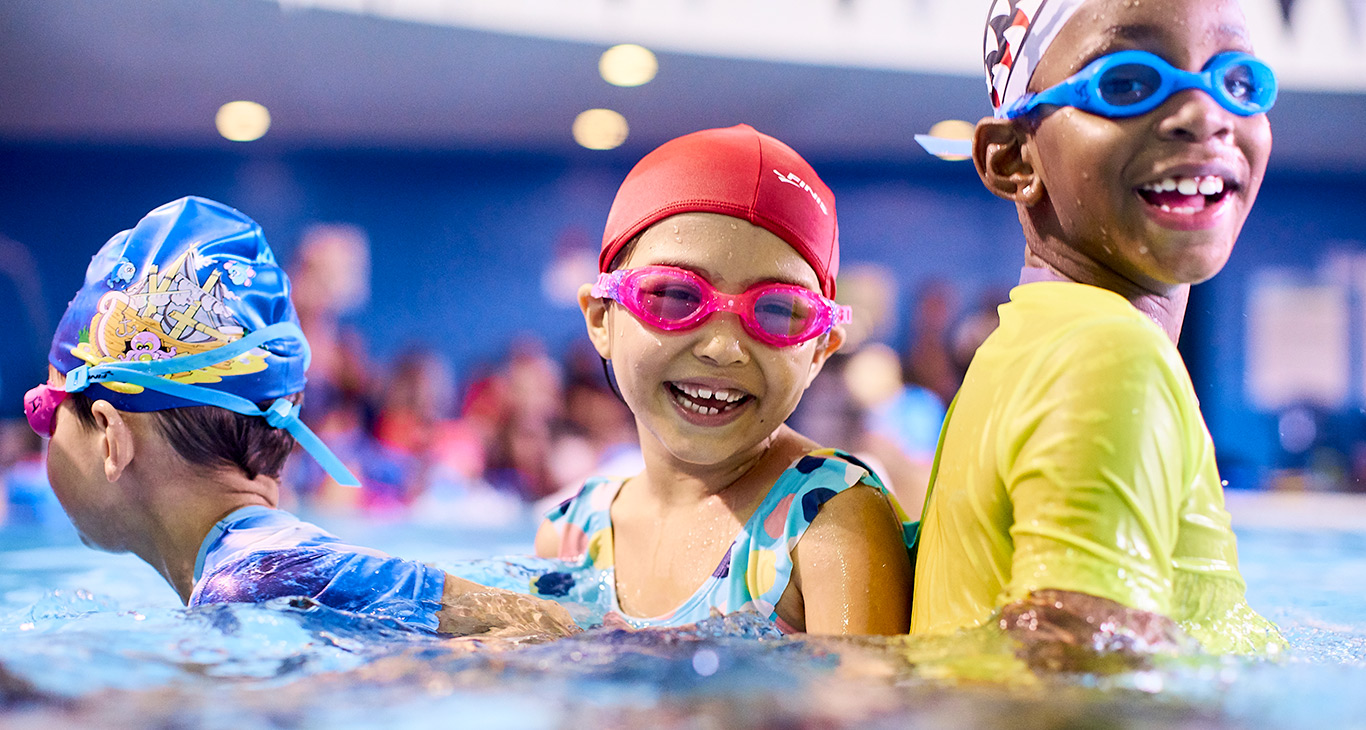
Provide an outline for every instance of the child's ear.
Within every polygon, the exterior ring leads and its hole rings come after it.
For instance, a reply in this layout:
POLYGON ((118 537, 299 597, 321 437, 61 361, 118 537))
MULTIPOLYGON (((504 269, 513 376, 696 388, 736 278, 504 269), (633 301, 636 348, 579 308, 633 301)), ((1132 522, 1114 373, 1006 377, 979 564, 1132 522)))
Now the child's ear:
POLYGON ((99 400, 93 402, 91 408, 95 421, 95 425, 103 451, 103 467, 108 482, 115 482, 121 477, 134 455, 134 440, 128 424, 119 412, 107 401, 99 400))
POLYGON ((1042 182, 1032 161, 1032 149, 1029 145, 1026 131, 1016 121, 989 117, 980 120, 975 129, 973 149, 973 159, 979 175, 987 189, 997 196, 1031 207, 1042 199, 1044 191, 1042 182))
POLYGON ((817 346, 813 358, 813 362, 804 387, 809 387, 819 373, 830 356, 839 350, 845 340, 845 328, 840 325, 834 327, 827 333, 817 340, 817 346))
POLYGON ((578 301, 585 320, 587 331, 590 339, 598 353, 603 359, 611 359, 610 340, 610 335, 607 323, 607 301, 591 295, 592 284, 583 284, 578 291, 578 301))

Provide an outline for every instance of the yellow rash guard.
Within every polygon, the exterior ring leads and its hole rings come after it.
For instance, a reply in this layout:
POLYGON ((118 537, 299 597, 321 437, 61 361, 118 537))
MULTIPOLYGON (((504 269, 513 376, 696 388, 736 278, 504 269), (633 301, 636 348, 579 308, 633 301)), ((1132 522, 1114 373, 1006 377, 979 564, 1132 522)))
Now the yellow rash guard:
POLYGON ((1209 437, 1188 374, 1174 344, 1160 328, 1114 292, 1071 282, 1039 282, 1016 287, 1000 310, 1001 325, 978 350, 948 420, 936 458, 937 471, 921 525, 911 634, 946 633, 983 624, 997 609, 1043 588, 1080 592, 1171 617, 1213 653, 1249 653, 1284 643, 1275 627, 1247 606, 1232 532, 1209 437))

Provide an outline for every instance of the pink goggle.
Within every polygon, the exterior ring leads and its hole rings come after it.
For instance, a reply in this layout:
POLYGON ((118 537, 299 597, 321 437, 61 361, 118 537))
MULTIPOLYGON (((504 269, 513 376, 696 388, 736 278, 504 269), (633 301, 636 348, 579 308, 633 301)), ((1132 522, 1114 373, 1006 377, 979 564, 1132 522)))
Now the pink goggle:
POLYGON ((778 283, 759 284, 738 295, 723 294, 700 276, 688 270, 667 266, 647 266, 601 274, 591 290, 592 296, 616 300, 642 322, 659 330, 670 331, 689 329, 700 325, 716 312, 729 312, 739 317, 746 332, 756 340, 774 347, 794 346, 828 332, 835 325, 849 323, 853 311, 803 287, 778 283))
POLYGON ((30 426, 40 437, 51 438, 55 429, 55 412, 68 395, 66 391, 43 384, 30 389, 24 396, 24 407, 25 415, 30 426))

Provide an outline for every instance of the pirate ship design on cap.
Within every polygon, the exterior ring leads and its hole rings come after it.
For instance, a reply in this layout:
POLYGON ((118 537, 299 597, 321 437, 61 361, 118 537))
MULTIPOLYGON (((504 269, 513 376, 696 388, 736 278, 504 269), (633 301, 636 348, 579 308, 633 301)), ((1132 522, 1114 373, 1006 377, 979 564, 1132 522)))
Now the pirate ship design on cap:
POLYGON ((183 388, 204 388, 232 394, 258 404, 303 391, 310 354, 291 302, 289 278, 279 266, 258 225, 242 213, 218 202, 191 195, 156 208, 130 229, 116 234, 92 257, 83 285, 66 309, 49 350, 49 362, 57 372, 80 380, 90 373, 90 397, 107 400, 123 411, 145 412, 205 403, 205 394, 183 388), (121 375, 127 368, 156 376, 155 382, 121 375))
MULTIPOLYGON (((111 290, 100 298, 88 328, 82 332, 72 354, 91 365, 118 361, 127 362, 159 360, 211 350, 241 338, 245 330, 226 303, 236 296, 225 286, 224 277, 241 281, 243 272, 252 272, 250 265, 240 264, 230 270, 228 264, 216 265, 191 248, 163 271, 151 263, 140 279, 124 290, 111 290), (201 280, 200 269, 207 269, 207 275, 201 280)), ((266 352, 258 348, 224 362, 197 370, 169 375, 169 379, 187 383, 218 382, 222 377, 260 372, 266 368, 266 352)), ((122 383, 107 383, 106 387, 130 394, 143 391, 140 386, 122 383)))

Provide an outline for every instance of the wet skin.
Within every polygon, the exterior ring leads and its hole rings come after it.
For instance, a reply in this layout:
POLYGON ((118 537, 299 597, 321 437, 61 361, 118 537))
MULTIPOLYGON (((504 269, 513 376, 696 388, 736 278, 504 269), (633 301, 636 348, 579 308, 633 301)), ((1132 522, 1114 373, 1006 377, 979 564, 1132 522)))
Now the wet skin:
MULTIPOLYGON (((1265 113, 1244 118, 1228 111, 1202 90, 1185 90, 1170 97, 1156 110, 1133 118, 1110 119, 1068 107, 1046 107, 1015 121, 984 120, 979 124, 975 156, 984 181, 993 192, 1017 202, 1028 245, 1027 264, 1054 270, 1065 278, 1113 290, 1159 321, 1172 336, 1178 335, 1189 285, 1207 280, 1225 265, 1263 179, 1271 147, 1271 130, 1265 113), (1221 180, 1224 191, 1215 195, 1160 194, 1152 189, 1164 179, 1221 180)), ((1037 67, 1029 88, 1032 93, 1054 86, 1099 57, 1119 50, 1138 49, 1153 52, 1178 68, 1199 72, 1213 56, 1226 51, 1252 52, 1241 10, 1234 0, 1091 0, 1069 20, 1037 67)))

